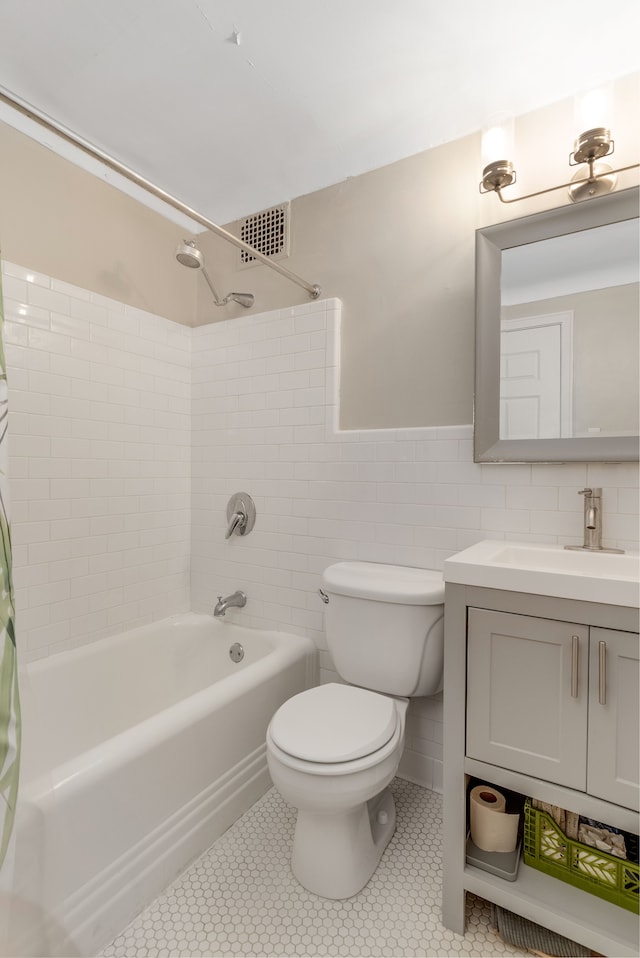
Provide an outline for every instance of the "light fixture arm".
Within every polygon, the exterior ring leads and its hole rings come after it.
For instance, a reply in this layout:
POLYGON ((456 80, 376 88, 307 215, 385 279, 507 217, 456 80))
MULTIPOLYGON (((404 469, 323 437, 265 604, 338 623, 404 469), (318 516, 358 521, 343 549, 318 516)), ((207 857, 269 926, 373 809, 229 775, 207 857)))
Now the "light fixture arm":
POLYGON ((497 185, 494 190, 481 189, 480 192, 495 192, 503 204, 509 204, 537 197, 564 188, 570 189, 580 184, 593 183, 606 177, 611 177, 619 173, 638 168, 640 164, 636 163, 613 170, 608 169, 598 173, 594 173, 594 167, 595 161, 589 158, 589 176, 576 180, 572 180, 554 187, 548 188, 521 196, 510 198, 505 198, 502 194, 503 187, 497 185))
POLYGON ((606 164, 596 165, 599 161, 613 153, 616 146, 607 127, 595 127, 584 132, 576 140, 573 151, 569 157, 569 166, 588 166, 588 175, 575 174, 571 181, 521 196, 506 199, 501 191, 516 182, 516 172, 511 161, 504 159, 494 161, 485 167, 479 187, 481 193, 495 192, 504 205, 534 198, 561 189, 568 189, 572 201, 580 201, 611 192, 616 184, 616 174, 638 168, 640 164, 632 164, 613 170, 606 164))

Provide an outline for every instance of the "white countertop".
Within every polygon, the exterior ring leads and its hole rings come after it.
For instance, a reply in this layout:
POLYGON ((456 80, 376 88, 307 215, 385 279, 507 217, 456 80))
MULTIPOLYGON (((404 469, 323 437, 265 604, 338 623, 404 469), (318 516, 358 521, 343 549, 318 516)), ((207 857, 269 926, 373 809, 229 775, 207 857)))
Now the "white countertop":
POLYGON ((640 607, 640 556, 634 553, 616 554, 612 553, 565 550, 562 545, 490 540, 484 540, 445 560, 443 573, 445 582, 500 589, 636 608, 640 607))

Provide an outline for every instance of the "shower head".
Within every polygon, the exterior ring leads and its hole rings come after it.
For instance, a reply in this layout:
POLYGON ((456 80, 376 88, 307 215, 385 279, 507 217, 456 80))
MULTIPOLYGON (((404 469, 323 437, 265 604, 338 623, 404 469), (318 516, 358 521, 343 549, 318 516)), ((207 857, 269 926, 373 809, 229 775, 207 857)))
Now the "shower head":
POLYGON ((175 254, 176 258, 180 264, 192 268, 204 268, 204 262, 203 254, 196 248, 195 241, 184 240, 176 249, 175 254))
POLYGON ((254 296, 250 293, 231 292, 225 298, 221 300, 204 266, 204 257, 202 253, 197 247, 195 241, 185 239, 176 249, 175 254, 177 261, 188 268, 202 269, 203 275, 213 295, 215 304, 219 306, 226 305, 230 302, 235 302, 249 309, 254 303, 254 296))

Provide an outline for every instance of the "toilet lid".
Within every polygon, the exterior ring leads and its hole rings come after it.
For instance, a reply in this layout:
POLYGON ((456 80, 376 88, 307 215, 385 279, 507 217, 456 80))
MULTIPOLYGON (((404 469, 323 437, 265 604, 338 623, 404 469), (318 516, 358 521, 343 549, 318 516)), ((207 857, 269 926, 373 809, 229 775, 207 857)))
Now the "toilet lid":
POLYGON ((397 716, 394 700, 378 693, 351 686, 332 683, 316 687, 296 695, 282 705, 273 718, 270 727, 271 737, 278 748, 292 756, 306 761, 320 763, 338 763, 358 759, 379 749, 390 740, 396 730, 397 716))

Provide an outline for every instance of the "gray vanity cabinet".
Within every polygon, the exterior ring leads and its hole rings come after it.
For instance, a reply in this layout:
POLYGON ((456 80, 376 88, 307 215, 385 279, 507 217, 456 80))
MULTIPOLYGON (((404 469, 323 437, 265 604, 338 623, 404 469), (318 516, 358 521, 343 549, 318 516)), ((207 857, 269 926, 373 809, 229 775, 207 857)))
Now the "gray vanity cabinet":
POLYGON ((590 634, 589 732, 588 743, 587 792, 591 794, 629 808, 638 809, 640 769, 640 717, 639 634, 592 627, 590 634))
POLYGON ((575 623, 476 608, 468 609, 466 755, 473 758, 575 789, 637 810, 639 793, 638 634, 586 626, 575 623))
POLYGON ((468 615, 467 674, 467 753, 469 757, 518 771, 584 791, 586 783, 587 723, 588 629, 580 625, 470 607, 468 615))
POLYGON ((638 916, 521 862, 515 882, 507 881, 466 861, 466 794, 470 777, 542 800, 630 832, 638 833, 638 697, 638 608, 469 585, 446 581, 445 599, 443 923, 460 934, 465 928, 465 896, 468 891, 610 957, 640 955, 638 916))

